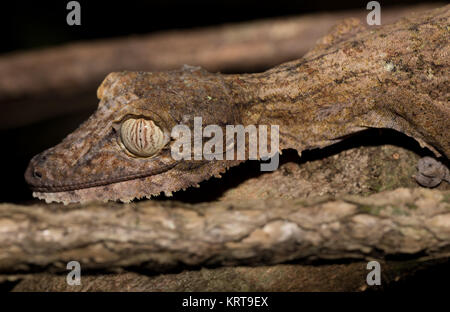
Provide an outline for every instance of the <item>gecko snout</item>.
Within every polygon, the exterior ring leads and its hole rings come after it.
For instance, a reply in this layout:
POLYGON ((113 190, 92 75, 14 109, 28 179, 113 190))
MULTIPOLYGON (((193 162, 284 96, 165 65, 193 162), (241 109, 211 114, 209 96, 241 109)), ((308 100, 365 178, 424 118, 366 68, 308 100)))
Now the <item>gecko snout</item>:
POLYGON ((29 163, 24 176, 27 183, 28 184, 33 188, 39 188, 44 186, 46 180, 42 164, 46 161, 46 156, 41 154, 37 154, 39 155, 34 156, 29 163))

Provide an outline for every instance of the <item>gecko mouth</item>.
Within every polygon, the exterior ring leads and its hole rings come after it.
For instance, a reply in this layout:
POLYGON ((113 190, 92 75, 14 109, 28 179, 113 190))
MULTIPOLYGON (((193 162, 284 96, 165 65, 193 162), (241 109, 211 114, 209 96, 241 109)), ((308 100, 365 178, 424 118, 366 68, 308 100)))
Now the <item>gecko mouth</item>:
POLYGON ((73 183, 67 183, 56 181, 52 181, 44 177, 43 171, 38 168, 34 157, 26 169, 24 177, 31 190, 35 192, 64 192, 93 187, 102 186, 114 183, 138 179, 160 174, 168 171, 175 167, 180 161, 174 161, 168 164, 164 165, 145 171, 111 178, 109 177, 102 179, 90 180, 73 183))

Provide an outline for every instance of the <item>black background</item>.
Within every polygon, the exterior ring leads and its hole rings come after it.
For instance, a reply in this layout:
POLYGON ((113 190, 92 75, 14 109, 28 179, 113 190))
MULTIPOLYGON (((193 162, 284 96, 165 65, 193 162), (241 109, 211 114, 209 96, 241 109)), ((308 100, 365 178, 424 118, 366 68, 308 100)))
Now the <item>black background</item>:
MULTIPOLYGON (((279 16, 285 16, 324 11, 331 11, 353 9, 365 9, 369 0, 275 0, 271 1, 259 0, 155 0, 148 1, 128 0, 119 1, 93 0, 79 0, 81 7, 81 26, 69 26, 66 22, 66 17, 69 11, 65 8, 69 0, 49 1, 2 1, 0 5, 1 15, 1 31, 2 35, 0 53, 19 50, 50 46, 76 40, 88 40, 154 32, 161 30, 190 28, 279 16)), ((379 0, 381 8, 394 5, 402 5, 427 2, 418 0, 379 0)))

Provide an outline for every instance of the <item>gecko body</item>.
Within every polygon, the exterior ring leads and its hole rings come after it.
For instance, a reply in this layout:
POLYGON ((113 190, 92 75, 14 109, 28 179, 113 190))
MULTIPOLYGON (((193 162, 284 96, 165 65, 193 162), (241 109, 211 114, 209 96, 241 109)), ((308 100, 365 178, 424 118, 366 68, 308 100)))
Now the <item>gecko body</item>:
POLYGON ((218 177, 230 167, 239 164, 244 160, 174 160, 170 153, 173 126, 183 124, 193 130, 195 117, 201 117, 204 125, 218 125, 223 128, 227 125, 280 125, 280 149, 294 149, 300 152, 307 149, 320 148, 336 143, 352 134, 368 128, 391 128, 412 137, 438 155, 450 158, 449 126, 450 110, 448 99, 449 81, 449 5, 443 10, 436 10, 372 30, 366 30, 354 20, 349 20, 338 26, 311 51, 301 59, 283 64, 261 73, 236 75, 212 73, 198 67, 186 66, 178 70, 162 72, 117 72, 109 74, 98 89, 99 107, 93 115, 59 144, 34 157, 24 176, 38 198, 65 203, 99 200, 118 200, 125 201, 186 189, 214 176, 218 177))

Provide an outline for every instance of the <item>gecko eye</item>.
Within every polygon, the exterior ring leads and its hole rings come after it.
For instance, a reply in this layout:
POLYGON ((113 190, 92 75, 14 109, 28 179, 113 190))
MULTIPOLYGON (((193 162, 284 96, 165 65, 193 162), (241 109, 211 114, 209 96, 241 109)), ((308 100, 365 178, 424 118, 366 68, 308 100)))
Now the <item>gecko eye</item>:
POLYGON ((154 155, 162 149, 166 143, 165 136, 163 132, 153 121, 142 118, 131 118, 122 122, 120 130, 120 138, 123 145, 127 151, 136 156, 145 157, 149 157, 154 155))

